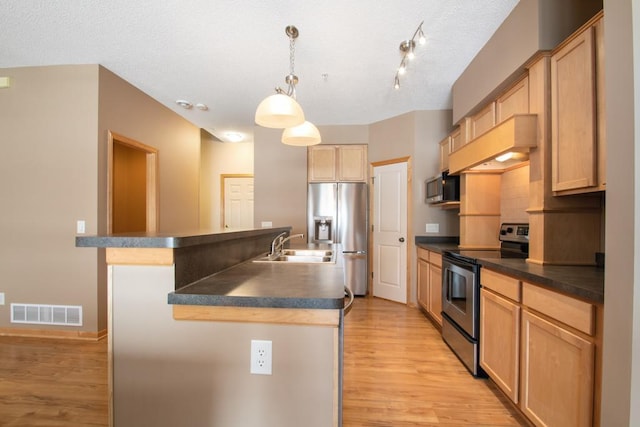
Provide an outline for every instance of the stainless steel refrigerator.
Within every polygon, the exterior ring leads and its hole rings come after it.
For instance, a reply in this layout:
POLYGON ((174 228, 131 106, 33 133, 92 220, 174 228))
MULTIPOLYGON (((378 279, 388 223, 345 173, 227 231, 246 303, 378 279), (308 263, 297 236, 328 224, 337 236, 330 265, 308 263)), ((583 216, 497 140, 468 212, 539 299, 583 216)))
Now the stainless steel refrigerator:
POLYGON ((345 276, 345 283, 355 295, 365 295, 367 291, 368 265, 367 249, 368 245, 368 187, 366 183, 310 183, 308 187, 307 221, 308 243, 340 243, 343 257, 345 276))

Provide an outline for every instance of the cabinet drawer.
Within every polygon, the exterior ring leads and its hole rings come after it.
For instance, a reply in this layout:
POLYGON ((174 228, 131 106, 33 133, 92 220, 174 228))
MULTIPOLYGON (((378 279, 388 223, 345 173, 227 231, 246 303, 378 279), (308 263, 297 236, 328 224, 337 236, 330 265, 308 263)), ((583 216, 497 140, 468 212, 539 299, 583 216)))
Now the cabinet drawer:
POLYGON ((440 267, 442 266, 442 255, 439 253, 434 252, 430 252, 429 255, 429 262, 434 265, 440 267))
POLYGON ((486 269, 482 269, 480 277, 482 286, 492 290, 499 294, 500 294, 517 302, 521 302, 521 285, 520 281, 514 278, 497 273, 486 269))
POLYGON ((525 282, 523 282, 523 294, 522 296, 523 304, 537 311, 589 335, 593 336, 595 332, 595 308, 592 304, 525 282))
POLYGON ((422 259, 426 261, 429 261, 429 251, 425 249, 418 247, 417 250, 417 255, 419 259, 422 259))

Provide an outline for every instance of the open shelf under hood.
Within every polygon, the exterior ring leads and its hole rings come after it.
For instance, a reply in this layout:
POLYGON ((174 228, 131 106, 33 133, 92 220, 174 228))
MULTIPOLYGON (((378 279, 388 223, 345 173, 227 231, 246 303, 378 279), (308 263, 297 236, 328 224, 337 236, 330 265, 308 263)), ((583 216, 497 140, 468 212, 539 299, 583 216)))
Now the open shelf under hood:
POLYGON ((515 115, 492 128, 488 131, 469 142, 449 155, 449 174, 455 174, 479 166, 483 169, 499 170, 513 166, 513 162, 495 162, 496 157, 509 152, 520 153, 528 153, 530 149, 537 146, 537 115, 533 114, 525 115, 515 115))

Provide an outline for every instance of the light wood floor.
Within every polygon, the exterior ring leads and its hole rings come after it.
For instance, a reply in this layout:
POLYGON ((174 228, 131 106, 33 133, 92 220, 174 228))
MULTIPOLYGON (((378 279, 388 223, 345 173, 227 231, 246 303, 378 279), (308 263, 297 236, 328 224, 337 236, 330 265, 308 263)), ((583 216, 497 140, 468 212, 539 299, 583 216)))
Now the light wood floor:
POLYGON ((503 396, 499 395, 496 386, 488 380, 473 378, 442 340, 439 332, 418 309, 376 298, 358 298, 345 318, 345 340, 343 404, 343 423, 345 427, 356 426, 378 427, 423 426, 515 426, 526 425, 521 416, 511 409, 503 396))
MULTIPOLYGON (((343 426, 348 427, 388 427, 444 425, 451 426, 515 426, 524 425, 518 415, 511 411, 490 381, 474 379, 444 344, 437 330, 417 309, 375 298, 357 298, 352 309, 345 318, 345 365, 343 426)), ((107 426, 107 374, 106 339, 99 342, 6 337, 0 337, 0 426, 5 427, 52 427, 107 426)))

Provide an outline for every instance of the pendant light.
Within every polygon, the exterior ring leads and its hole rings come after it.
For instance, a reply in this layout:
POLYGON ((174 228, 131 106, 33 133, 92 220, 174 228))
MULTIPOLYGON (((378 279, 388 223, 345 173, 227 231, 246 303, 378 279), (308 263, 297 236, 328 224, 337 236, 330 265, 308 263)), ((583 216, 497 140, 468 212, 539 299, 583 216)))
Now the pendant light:
POLYGON ((295 52, 295 41, 299 34, 298 28, 290 25, 284 29, 290 41, 290 67, 289 74, 284 78, 287 85, 286 91, 278 87, 275 94, 267 97, 258 105, 255 115, 255 123, 261 126, 271 128, 283 128, 282 143, 289 145, 304 146, 317 144, 321 141, 318 129, 312 124, 306 121, 303 110, 296 100, 296 86, 298 79, 294 72, 295 52))
POLYGON ((283 132, 282 139, 282 143, 295 146, 305 146, 316 145, 321 142, 321 137, 319 132, 315 125, 307 121, 306 120, 303 124, 293 127, 286 128, 283 132))

